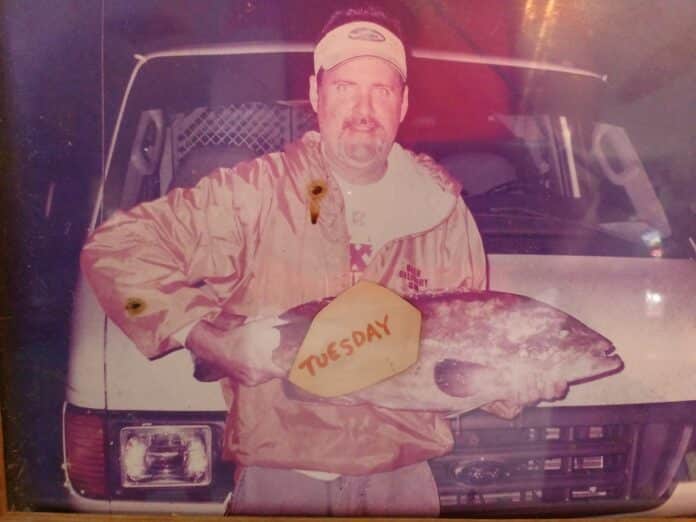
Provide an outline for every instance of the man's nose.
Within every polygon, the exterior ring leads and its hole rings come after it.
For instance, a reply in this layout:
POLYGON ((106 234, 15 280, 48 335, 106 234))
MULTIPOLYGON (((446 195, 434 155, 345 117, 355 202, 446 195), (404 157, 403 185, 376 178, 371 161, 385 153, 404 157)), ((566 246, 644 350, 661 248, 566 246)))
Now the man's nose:
POLYGON ((372 113, 372 100, 371 96, 369 92, 361 92, 357 94, 355 102, 355 111, 357 115, 364 116, 370 116, 372 113))

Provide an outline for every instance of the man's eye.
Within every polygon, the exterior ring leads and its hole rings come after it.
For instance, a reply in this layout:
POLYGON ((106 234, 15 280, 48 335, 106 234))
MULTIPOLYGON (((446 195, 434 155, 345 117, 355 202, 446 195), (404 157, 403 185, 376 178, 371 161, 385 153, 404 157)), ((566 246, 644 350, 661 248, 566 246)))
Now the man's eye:
POLYGON ((348 90, 349 85, 345 83, 337 83, 336 86, 336 91, 339 93, 346 93, 348 90))
POLYGON ((388 88, 383 86, 380 86, 376 88, 376 93, 380 96, 381 96, 385 97, 390 95, 392 91, 388 88))

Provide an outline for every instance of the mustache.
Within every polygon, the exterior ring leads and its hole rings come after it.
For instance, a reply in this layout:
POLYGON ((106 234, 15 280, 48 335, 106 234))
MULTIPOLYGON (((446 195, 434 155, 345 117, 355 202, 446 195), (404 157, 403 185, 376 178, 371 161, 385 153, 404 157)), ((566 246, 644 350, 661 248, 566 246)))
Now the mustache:
POLYGON ((380 123, 375 119, 371 117, 363 116, 361 117, 356 117, 350 118, 344 121, 343 125, 343 129, 359 128, 363 129, 367 128, 371 130, 378 129, 382 127, 380 123))

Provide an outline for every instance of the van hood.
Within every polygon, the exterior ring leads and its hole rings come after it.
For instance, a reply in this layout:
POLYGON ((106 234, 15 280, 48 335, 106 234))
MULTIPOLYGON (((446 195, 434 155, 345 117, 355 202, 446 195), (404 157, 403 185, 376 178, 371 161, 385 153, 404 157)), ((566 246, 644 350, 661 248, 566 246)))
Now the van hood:
POLYGON ((696 389, 693 385, 693 376, 696 372, 696 313, 693 306, 696 293, 696 262, 686 259, 623 258, 532 255, 490 255, 491 289, 527 295, 556 307, 576 317, 612 342, 626 365, 621 372, 595 381, 571 387, 565 400, 551 404, 564 406, 629 404, 696 400, 696 389))

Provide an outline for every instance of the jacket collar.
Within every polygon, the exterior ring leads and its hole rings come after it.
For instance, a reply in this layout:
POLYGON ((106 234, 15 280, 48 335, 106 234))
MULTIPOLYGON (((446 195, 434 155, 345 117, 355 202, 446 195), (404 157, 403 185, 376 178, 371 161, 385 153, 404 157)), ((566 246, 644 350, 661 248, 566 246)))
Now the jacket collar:
MULTIPOLYGON (((344 219, 345 207, 342 193, 338 184, 325 162, 321 149, 321 135, 315 131, 309 131, 298 141, 285 145, 285 156, 290 174, 288 181, 294 185, 294 189, 306 207, 306 218, 309 222, 312 218, 312 210, 318 210, 317 223, 325 233, 332 237, 336 235, 336 219, 340 216, 343 223, 344 236, 348 234, 344 219), (312 194, 318 190, 321 194, 312 194)), ((429 156, 415 154, 402 148, 399 144, 395 143, 391 156, 398 155, 410 155, 414 163, 420 164, 440 189, 458 198, 462 187, 439 165, 429 156)))

